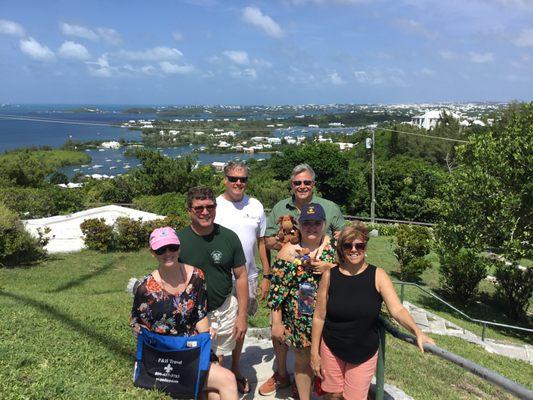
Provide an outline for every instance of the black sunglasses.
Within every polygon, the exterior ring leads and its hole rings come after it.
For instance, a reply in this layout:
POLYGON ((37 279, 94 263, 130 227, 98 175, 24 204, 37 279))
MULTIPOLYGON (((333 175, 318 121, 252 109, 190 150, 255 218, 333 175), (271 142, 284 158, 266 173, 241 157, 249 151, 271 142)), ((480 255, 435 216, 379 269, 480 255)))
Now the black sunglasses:
POLYGON ((195 213, 199 214, 203 212, 205 208, 208 212, 210 212, 214 211, 216 208, 216 204, 211 204, 203 206, 199 206, 191 207, 191 208, 195 213))
POLYGON ((300 187, 302 183, 306 186, 311 186, 313 182, 312 180, 302 180, 304 181, 298 180, 294 180, 296 181, 292 181, 292 185, 298 187, 299 185, 300 187))
POLYGON ((241 183, 247 183, 248 179, 248 177, 229 176, 226 176, 229 182, 234 183, 235 183, 240 180, 241 183))
POLYGON ((361 251, 365 250, 366 246, 366 244, 364 243, 354 243, 346 242, 342 244, 342 246, 343 250, 348 251, 352 250, 352 249, 354 246, 357 251, 361 251))
POLYGON ((178 251, 180 247, 179 245, 173 244, 169 244, 171 245, 164 246, 153 251, 158 255, 162 255, 165 254, 167 250, 168 250, 173 253, 178 251))

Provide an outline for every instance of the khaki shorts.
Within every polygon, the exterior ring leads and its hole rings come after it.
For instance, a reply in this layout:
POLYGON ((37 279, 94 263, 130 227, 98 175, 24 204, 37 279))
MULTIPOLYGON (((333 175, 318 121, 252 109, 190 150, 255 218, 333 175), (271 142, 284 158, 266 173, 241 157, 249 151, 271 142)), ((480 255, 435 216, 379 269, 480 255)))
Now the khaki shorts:
POLYGON ((216 337, 212 341, 212 350, 217 356, 230 354, 235 347, 236 341, 233 332, 238 310, 238 304, 237 299, 234 295, 230 295, 218 309, 211 311, 207 315, 210 326, 216 331, 216 337))

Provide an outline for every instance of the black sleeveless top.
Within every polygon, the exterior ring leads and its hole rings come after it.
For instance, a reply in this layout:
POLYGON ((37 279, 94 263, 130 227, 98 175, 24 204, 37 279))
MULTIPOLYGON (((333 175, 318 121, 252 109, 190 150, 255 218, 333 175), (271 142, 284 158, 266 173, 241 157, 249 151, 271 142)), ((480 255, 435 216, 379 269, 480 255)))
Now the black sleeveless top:
POLYGON ((325 323, 323 331, 323 340, 335 356, 348 363, 357 364, 367 361, 375 354, 379 346, 379 340, 377 322, 382 302, 382 298, 375 286, 376 267, 373 265, 369 265, 362 273, 352 276, 343 275, 337 266, 330 270, 330 281, 325 323))

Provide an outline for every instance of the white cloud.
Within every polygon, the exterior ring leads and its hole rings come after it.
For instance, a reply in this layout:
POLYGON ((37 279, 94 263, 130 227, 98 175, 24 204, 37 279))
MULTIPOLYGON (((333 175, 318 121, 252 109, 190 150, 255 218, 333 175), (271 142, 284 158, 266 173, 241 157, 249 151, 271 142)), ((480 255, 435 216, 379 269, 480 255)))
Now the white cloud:
POLYGON ((253 68, 245 68, 241 70, 234 70, 230 73, 233 77, 251 79, 257 79, 257 71, 253 68))
POLYGON ((223 52, 224 55, 233 62, 240 65, 245 65, 249 63, 250 61, 247 52, 245 51, 228 50, 223 52))
POLYGON ((178 49, 161 46, 160 46, 142 51, 133 51, 121 50, 118 54, 118 56, 126 59, 133 60, 149 60, 156 61, 175 60, 181 58, 183 55, 178 49))
POLYGON ((335 85, 341 85, 345 83, 341 76, 336 72, 334 72, 330 74, 329 73, 328 78, 329 82, 335 85))
POLYGON ((404 71, 398 68, 390 68, 385 71, 382 71, 377 69, 369 70, 370 71, 359 70, 353 71, 353 75, 356 81, 361 84, 366 85, 392 85, 404 87, 408 85, 405 79, 405 75, 404 71))
POLYGON ((323 4, 329 4, 334 3, 332 4, 347 5, 353 5, 369 3, 373 2, 375 0, 288 0, 289 3, 296 5, 304 5, 308 3, 323 4))
POLYGON ((6 20, 2 19, 0 19, 0 34, 3 34, 15 36, 20 36, 20 37, 24 36, 24 28, 19 24, 13 21, 6 20))
POLYGON ((183 34, 178 31, 174 31, 173 33, 172 31, 172 36, 175 41, 180 42, 184 40, 183 34))
POLYGON ((122 43, 122 39, 120 35, 116 30, 111 28, 99 27, 98 29, 97 27, 97 32, 100 38, 101 38, 106 42, 113 45, 118 45, 122 43))
POLYGON ((533 46, 533 28, 526 28, 528 29, 523 29, 514 40, 513 43, 517 46, 522 47, 526 47, 533 46))
POLYGON ((194 66, 190 65, 180 65, 171 63, 167 61, 163 61, 159 63, 160 66, 162 71, 167 74, 188 74, 193 73, 195 69, 194 66))
POLYGON ((260 9, 256 7, 246 7, 243 11, 243 17, 245 21, 251 24, 260 28, 268 35, 275 38, 281 38, 284 34, 282 28, 269 16, 262 13, 260 9))
POLYGON ((494 58, 493 53, 489 52, 481 53, 475 52, 471 52, 469 53, 470 57, 470 61, 476 63, 486 63, 493 62, 494 58))
POLYGON ((151 75, 155 73, 156 71, 155 67, 154 67, 151 65, 145 65, 147 66, 143 66, 141 69, 142 72, 148 75, 151 75))
POLYGON ((70 59, 85 60, 90 58, 90 55, 87 49, 81 44, 75 42, 69 41, 65 41, 61 46, 58 52, 60 57, 70 59))
POLYGON ((420 22, 416 21, 412 19, 404 19, 396 21, 401 29, 405 31, 413 34, 422 36, 428 38, 434 38, 437 36, 435 32, 427 28, 420 22))
POLYGON ((46 46, 42 45, 33 38, 29 37, 28 39, 20 39, 20 47, 21 51, 30 57, 37 60, 44 61, 48 61, 54 59, 55 57, 54 53, 46 46))
POLYGON ((98 40, 98 35, 94 31, 90 29, 80 25, 76 25, 65 23, 61 23, 60 26, 61 31, 64 35, 77 37, 92 40, 98 40))
POLYGON ((91 61, 91 62, 87 61, 86 64, 88 65, 90 74, 97 77, 111 77, 114 69, 110 65, 108 59, 108 54, 104 53, 96 62, 91 61))
POLYGON ((433 70, 428 68, 422 68, 420 71, 421 74, 424 75, 429 76, 433 76, 437 73, 433 70))
POLYGON ((457 58, 457 54, 452 51, 446 50, 441 50, 438 52, 441 57, 442 58, 446 60, 452 60, 457 58))

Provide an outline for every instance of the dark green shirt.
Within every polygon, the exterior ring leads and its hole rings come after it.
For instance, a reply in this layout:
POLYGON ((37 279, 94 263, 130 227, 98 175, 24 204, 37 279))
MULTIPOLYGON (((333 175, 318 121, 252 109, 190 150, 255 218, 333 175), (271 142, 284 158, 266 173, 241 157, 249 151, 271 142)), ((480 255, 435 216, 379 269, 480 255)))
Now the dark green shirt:
POLYGON ((246 261, 240 240, 234 232, 215 223, 214 228, 211 234, 204 236, 200 236, 193 231, 190 226, 183 229, 177 232, 180 242, 180 261, 187 264, 198 267, 204 271, 206 280, 207 290, 207 310, 211 311, 220 307, 231 293, 233 286, 232 272, 234 268, 245 265, 246 261))
MULTIPOLYGON (((301 211, 295 206, 293 196, 279 201, 273 208, 267 219, 267 226, 265 236, 271 236, 276 235, 279 229, 278 222, 278 217, 285 215, 292 215, 297 221, 301 211)), ((311 202, 320 204, 324 209, 326 216, 326 233, 332 236, 334 232, 342 230, 346 223, 339 206, 335 203, 329 200, 313 195, 311 202)))

